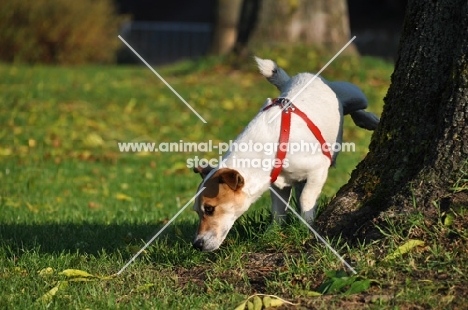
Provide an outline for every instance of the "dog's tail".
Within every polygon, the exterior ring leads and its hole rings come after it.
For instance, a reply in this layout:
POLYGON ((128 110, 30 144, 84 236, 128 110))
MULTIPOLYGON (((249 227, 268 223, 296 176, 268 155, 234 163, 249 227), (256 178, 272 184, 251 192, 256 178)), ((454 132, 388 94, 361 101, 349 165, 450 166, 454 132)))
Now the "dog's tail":
POLYGON ((267 78, 268 81, 275 86, 282 92, 283 88, 290 79, 289 75, 282 69, 278 67, 274 61, 267 59, 263 59, 255 57, 260 73, 267 78))

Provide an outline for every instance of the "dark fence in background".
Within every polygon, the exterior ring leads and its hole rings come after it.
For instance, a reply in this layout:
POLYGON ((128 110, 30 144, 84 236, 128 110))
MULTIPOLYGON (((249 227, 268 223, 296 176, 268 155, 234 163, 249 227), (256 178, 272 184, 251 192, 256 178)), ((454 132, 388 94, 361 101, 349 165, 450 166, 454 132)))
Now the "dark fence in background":
MULTIPOLYGON (((126 24, 122 27, 121 36, 149 63, 155 65, 167 64, 184 59, 189 59, 201 56, 206 55, 209 49, 211 41, 213 29, 212 25, 208 23, 167 22, 156 22, 134 21, 126 24)), ((141 62, 128 48, 124 46, 119 56, 119 63, 136 63, 141 62)))

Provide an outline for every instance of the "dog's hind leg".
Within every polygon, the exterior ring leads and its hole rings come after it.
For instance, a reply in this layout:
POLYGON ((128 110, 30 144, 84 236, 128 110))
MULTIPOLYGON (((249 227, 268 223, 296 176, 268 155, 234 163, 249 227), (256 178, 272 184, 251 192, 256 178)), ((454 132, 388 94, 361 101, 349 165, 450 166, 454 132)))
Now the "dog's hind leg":
POLYGON ((328 168, 326 165, 324 168, 318 169, 309 174, 307 181, 304 185, 299 200, 300 201, 301 213, 302 216, 307 222, 312 223, 315 217, 318 205, 317 201, 323 187, 327 178, 328 172, 328 168))
POLYGON ((302 210, 300 199, 301 195, 306 183, 306 181, 302 181, 294 184, 294 194, 296 202, 296 207, 297 205, 298 210, 302 210))
POLYGON ((282 202, 282 200, 274 193, 270 191, 272 202, 272 217, 273 221, 278 223, 281 224, 286 218, 286 210, 287 206, 286 205, 283 201, 284 201, 288 203, 290 199, 291 195, 291 187, 285 187, 281 189, 280 189, 273 184, 272 185, 271 184, 272 188, 283 200, 282 202))
POLYGON ((356 85, 346 82, 327 82, 328 86, 333 90, 339 99, 342 105, 344 115, 351 115, 354 122, 357 126, 370 130, 375 130, 379 122, 379 118, 374 114, 370 112, 365 111, 368 105, 367 99, 364 94, 356 85))

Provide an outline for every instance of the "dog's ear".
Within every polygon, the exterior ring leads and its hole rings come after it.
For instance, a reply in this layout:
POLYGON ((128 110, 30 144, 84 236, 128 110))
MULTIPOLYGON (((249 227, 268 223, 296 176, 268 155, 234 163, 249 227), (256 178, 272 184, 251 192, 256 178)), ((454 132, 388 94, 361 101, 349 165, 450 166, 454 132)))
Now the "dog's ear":
POLYGON ((210 171, 216 168, 209 165, 205 166, 207 167, 198 166, 193 168, 193 172, 198 173, 201 175, 202 179, 203 179, 208 175, 210 171))
POLYGON ((231 189, 235 191, 242 188, 244 185, 244 179, 236 170, 230 169, 222 169, 222 170, 219 175, 219 177, 220 183, 224 183, 228 185, 231 189))

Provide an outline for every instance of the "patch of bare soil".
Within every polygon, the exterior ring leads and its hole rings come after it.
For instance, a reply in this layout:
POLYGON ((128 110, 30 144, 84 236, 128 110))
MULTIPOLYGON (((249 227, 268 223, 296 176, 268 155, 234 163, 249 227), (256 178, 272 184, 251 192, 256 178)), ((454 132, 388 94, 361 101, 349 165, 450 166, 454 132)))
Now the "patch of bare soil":
MULTIPOLYGON (((418 256, 412 261, 408 260, 409 267, 396 270, 390 266, 386 267, 377 267, 368 271, 366 277, 378 280, 365 292, 348 296, 342 295, 327 295, 316 297, 300 297, 292 295, 290 287, 307 287, 317 288, 324 280, 324 274, 293 275, 283 287, 271 287, 271 282, 279 281, 279 273, 288 272, 286 256, 300 256, 300 253, 245 253, 242 257, 239 267, 215 271, 208 265, 201 266, 189 269, 178 267, 175 271, 178 277, 178 285, 184 286, 189 283, 193 283, 207 291, 211 289, 204 283, 207 279, 217 278, 226 281, 232 285, 238 293, 248 295, 256 293, 266 293, 273 290, 281 297, 295 303, 299 303, 299 306, 284 305, 276 309, 351 309, 374 308, 423 309, 433 308, 438 309, 466 309, 466 302, 468 295, 467 265, 468 261, 468 241, 466 233, 468 226, 468 214, 459 213, 455 212, 454 219, 450 226, 445 227, 439 223, 427 221, 420 227, 412 227, 408 232, 408 238, 425 240, 426 246, 418 251, 428 254, 418 256), (428 246, 433 247, 437 243, 439 253, 432 253, 428 246)), ((379 261, 388 252, 376 243, 373 254, 368 253, 379 261)))

